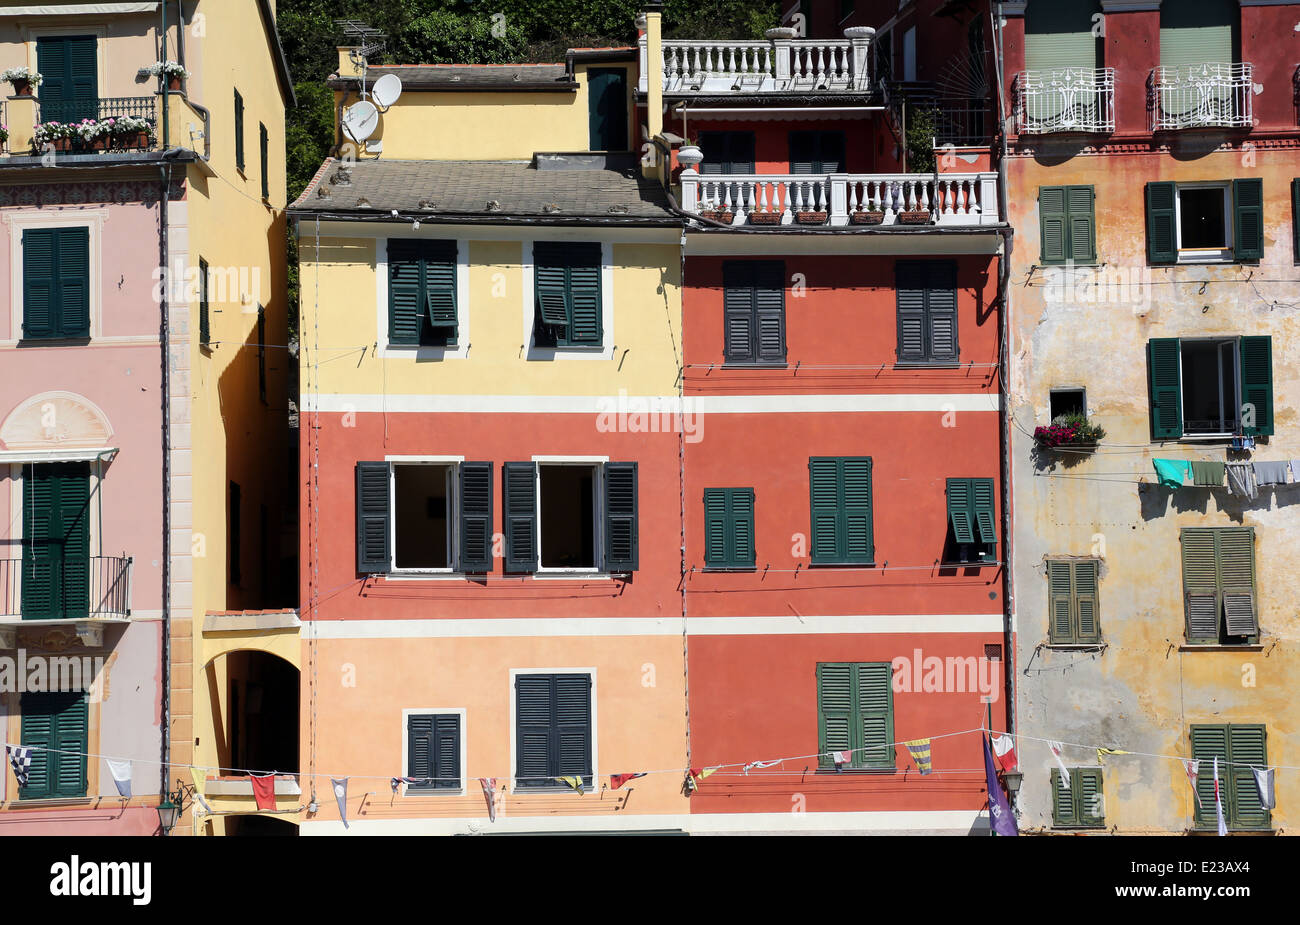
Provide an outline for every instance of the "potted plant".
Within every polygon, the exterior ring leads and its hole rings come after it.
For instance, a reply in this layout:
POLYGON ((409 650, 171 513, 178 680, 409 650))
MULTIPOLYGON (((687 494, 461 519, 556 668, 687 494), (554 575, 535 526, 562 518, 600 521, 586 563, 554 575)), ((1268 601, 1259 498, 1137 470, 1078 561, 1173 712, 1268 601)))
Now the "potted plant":
POLYGON ((1052 449, 1060 448, 1093 449, 1106 435, 1105 430, 1098 425, 1090 423, 1084 415, 1076 413, 1060 415, 1047 425, 1035 427, 1034 438, 1039 445, 1052 449))
POLYGON ((144 118, 132 116, 123 116, 113 120, 107 120, 112 123, 110 132, 112 146, 119 149, 147 148, 154 137, 153 123, 149 120, 144 118))
POLYGON ((860 208, 850 214, 850 221, 852 224, 867 225, 878 225, 882 223, 884 218, 884 211, 868 211, 860 208))
POLYGON ((72 128, 73 147, 92 150, 104 150, 108 145, 110 138, 110 131, 107 122, 91 119, 84 119, 72 128))
POLYGON ((184 67, 177 62, 169 60, 164 62, 157 62, 146 69, 151 76, 165 78, 168 90, 178 91, 182 89, 182 82, 191 75, 184 67))
POLYGON ((19 66, 0 71, 0 80, 11 83, 13 87, 15 96, 31 96, 33 88, 40 85, 44 79, 41 74, 25 66, 19 66))
POLYGON ((72 126, 54 121, 37 124, 34 128, 33 135, 33 145, 38 152, 44 150, 48 145, 56 151, 66 151, 70 149, 72 144, 72 126))
POLYGON ((749 224, 762 225, 775 225, 780 223, 782 215, 781 211, 751 211, 748 215, 749 224))

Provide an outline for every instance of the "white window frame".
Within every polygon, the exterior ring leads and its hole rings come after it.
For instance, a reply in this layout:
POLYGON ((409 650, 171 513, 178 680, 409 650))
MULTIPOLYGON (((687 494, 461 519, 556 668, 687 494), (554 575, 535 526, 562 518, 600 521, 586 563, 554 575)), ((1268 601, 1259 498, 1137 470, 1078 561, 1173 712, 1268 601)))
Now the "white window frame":
POLYGON ((535 467, 535 515, 537 526, 537 536, 538 568, 535 574, 541 576, 608 576, 604 561, 604 516, 603 473, 604 465, 610 461, 608 456, 532 456, 535 467), (594 469, 593 488, 593 550, 595 563, 594 567, 544 567, 543 558, 541 473, 543 466, 563 466, 586 467, 594 469))
POLYGON ((1234 432, 1219 432, 1208 434, 1187 434, 1187 417, 1185 403, 1186 388, 1182 358, 1182 345, 1186 343, 1213 343, 1220 349, 1224 343, 1232 343, 1234 350, 1234 403, 1237 410, 1237 418, 1240 422, 1241 395, 1240 336, 1232 337, 1206 337, 1180 338, 1179 364, 1180 412, 1183 434, 1180 439, 1189 441, 1208 440, 1218 441, 1237 436, 1234 432))
POLYGON ((533 247, 537 241, 564 243, 591 242, 589 234, 534 239, 526 237, 522 242, 521 264, 522 274, 522 343, 526 345, 526 360, 576 359, 595 360, 611 360, 614 352, 614 328, 613 243, 607 240, 600 241, 601 253, 601 274, 602 345, 598 346, 539 347, 535 343, 534 330, 535 308, 535 285, 533 247))
POLYGON ((450 797, 465 796, 467 792, 468 778, 466 763, 467 759, 467 709, 463 708, 403 708, 401 715, 401 759, 402 777, 409 776, 409 739, 408 726, 409 718, 415 715, 446 714, 457 715, 459 719, 459 765, 461 785, 459 789, 422 789, 412 790, 404 782, 402 786, 403 796, 407 798, 450 797))
POLYGON ((409 358, 417 361, 467 359, 470 345, 470 320, 469 239, 461 235, 447 234, 444 226, 432 226, 428 232, 409 229, 402 234, 379 235, 375 239, 377 353, 380 358, 409 358), (457 335, 453 346, 394 345, 389 343, 389 308, 387 243, 390 238, 441 240, 454 240, 457 248, 456 258, 457 335))
MULTIPOLYGON (((26 210, 5 213, 0 220, 9 226, 11 281, 10 314, 11 321, 10 338, 14 344, 23 341, 23 232, 29 229, 88 228, 89 302, 89 340, 93 341, 102 337, 102 248, 103 226, 108 214, 107 208, 54 208, 50 209, 26 210)), ((53 339, 47 342, 52 348, 69 342, 63 339, 53 339)), ((45 340, 30 342, 44 345, 45 340)), ((74 339, 74 343, 80 343, 82 339, 74 339)))
POLYGON ((1234 263, 1235 233, 1231 183, 1226 181, 1213 182, 1176 183, 1175 210, 1175 230, 1179 263, 1234 263), (1224 199, 1224 237, 1226 248, 1211 248, 1183 249, 1182 244, 1181 222, 1182 212, 1181 200, 1184 190, 1213 189, 1221 191, 1224 199))
POLYGON ((401 577, 435 576, 446 577, 460 577, 463 573, 458 572, 456 566, 459 560, 458 538, 459 530, 458 483, 459 465, 465 461, 463 456, 390 456, 384 457, 389 466, 390 546, 392 556, 389 566, 389 575, 401 577), (397 466, 438 465, 447 467, 447 491, 448 507, 447 528, 448 532, 447 545, 450 566, 431 568, 399 568, 396 563, 397 557, 397 497, 395 480, 397 466))
POLYGON ((517 702, 516 679, 521 675, 587 674, 591 680, 590 703, 591 752, 592 766, 592 789, 597 791, 600 778, 598 720, 598 675, 596 666, 569 668, 540 667, 536 668, 513 668, 509 670, 508 688, 510 755, 510 785, 512 794, 547 793, 547 788, 530 788, 518 789, 517 764, 518 759, 517 752, 518 735, 517 726, 517 702))

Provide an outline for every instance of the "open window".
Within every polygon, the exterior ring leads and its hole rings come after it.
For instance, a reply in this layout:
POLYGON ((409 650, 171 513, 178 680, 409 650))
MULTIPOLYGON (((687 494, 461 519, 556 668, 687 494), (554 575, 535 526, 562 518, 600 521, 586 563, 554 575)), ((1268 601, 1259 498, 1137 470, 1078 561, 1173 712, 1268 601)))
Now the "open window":
POLYGON ((596 570, 598 561, 596 543, 597 525, 595 515, 598 505, 598 466, 594 464, 543 464, 538 466, 538 512, 540 564, 541 570, 596 570))
POLYGON ((1257 177, 1231 180, 1190 183, 1156 182, 1147 185, 1148 255, 1151 263, 1255 262, 1263 258, 1263 201, 1262 180, 1257 177))
POLYGON ((1149 387, 1153 438, 1157 440, 1196 437, 1268 436, 1273 433, 1273 388, 1271 368, 1271 336, 1245 336, 1232 338, 1193 339, 1155 338, 1148 342, 1149 387))
POLYGON ((453 539, 451 529, 451 503, 454 496, 453 464, 395 464, 392 468, 393 495, 394 571, 450 570, 453 566, 453 539))
POLYGON ((1055 420, 1066 415, 1077 415, 1086 417, 1086 391, 1082 388, 1069 387, 1063 388, 1051 389, 1049 393, 1049 405, 1050 419, 1055 420))
POLYGON ((994 480, 990 478, 949 478, 946 483, 947 497, 948 529, 943 559, 945 563, 982 564, 994 562, 997 558, 997 524, 994 497, 994 480))

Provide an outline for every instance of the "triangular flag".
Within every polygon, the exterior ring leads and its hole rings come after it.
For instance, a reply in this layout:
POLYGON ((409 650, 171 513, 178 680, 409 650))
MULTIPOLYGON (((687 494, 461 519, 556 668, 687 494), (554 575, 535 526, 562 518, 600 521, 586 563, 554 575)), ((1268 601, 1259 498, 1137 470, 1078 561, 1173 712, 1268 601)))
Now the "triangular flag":
POLYGON ((1062 754, 1063 744, 1059 742, 1049 742, 1049 748, 1056 759, 1060 769, 1060 785, 1062 789, 1068 790, 1070 787, 1070 775, 1069 770, 1064 762, 1062 754))
POLYGON ((1274 769, 1269 769, 1251 768, 1259 793, 1261 808, 1272 810, 1275 806, 1274 769))
POLYGON ((206 774, 206 769, 191 767, 190 770, 194 788, 194 796, 207 815, 214 813, 205 798, 206 774))
POLYGON ((1213 768, 1214 778, 1214 786, 1218 835, 1223 836, 1227 836, 1227 829, 1224 817, 1218 770, 1218 759, 1215 755, 1213 768))
POLYGON ((687 782, 686 786, 691 790, 698 789, 699 782, 718 771, 722 766, 715 766, 704 768, 689 768, 687 774, 687 782))
POLYGON ((722 766, 705 767, 697 776, 701 779, 706 778, 720 770, 722 766))
POLYGON ((132 795, 132 764, 130 760, 120 760, 104 758, 120 796, 129 799, 132 795))
POLYGON ((646 776, 646 772, 640 772, 636 773, 631 773, 611 774, 610 779, 611 789, 617 790, 623 786, 628 781, 646 776))
POLYGON ((349 828, 349 824, 346 817, 346 798, 348 782, 348 778, 337 779, 331 777, 331 784, 338 806, 341 820, 345 828, 349 828))
POLYGON ((1183 764, 1185 772, 1191 786, 1196 803, 1198 807, 1201 805, 1197 784, 1199 773, 1199 759, 1184 759, 1183 764))
POLYGON ((493 777, 491 778, 480 778, 479 780, 487 805, 490 822, 495 822, 496 808, 495 790, 497 779, 493 777))
POLYGON ((5 745, 19 787, 24 789, 28 784, 30 773, 30 767, 32 760, 32 748, 24 746, 15 746, 5 745))
POLYGON ((577 776, 561 776, 554 779, 561 781, 568 786, 580 794, 585 794, 583 777, 577 776))
POLYGON ((922 776, 930 774, 932 769, 931 748, 931 740, 926 738, 904 742, 910 753, 919 771, 922 776))
POLYGON ((258 810, 276 810, 275 793, 275 772, 260 774, 250 772, 250 779, 256 804, 258 810))
POLYGON ((1014 746, 1014 738, 1009 734, 992 733, 992 749, 1000 765, 1004 771, 1014 771, 1019 763, 1014 746))

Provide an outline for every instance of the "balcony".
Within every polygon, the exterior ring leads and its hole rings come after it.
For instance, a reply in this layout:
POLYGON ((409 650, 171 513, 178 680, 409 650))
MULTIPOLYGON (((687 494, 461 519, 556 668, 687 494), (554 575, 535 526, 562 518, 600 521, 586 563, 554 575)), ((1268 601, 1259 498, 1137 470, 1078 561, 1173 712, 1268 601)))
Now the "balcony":
POLYGON ((1022 134, 1079 133, 1107 133, 1115 131, 1115 115, 1114 100, 1115 72, 1113 68, 1066 68, 1051 70, 1028 70, 1019 74, 1015 81, 1015 98, 1017 129, 1022 134))
POLYGON ((785 175, 781 174, 703 176, 689 168, 681 173, 682 209, 734 225, 891 227, 911 225, 949 227, 974 227, 999 224, 995 173, 785 175))
POLYGON ((126 622, 131 616, 131 592, 132 558, 95 556, 65 560, 56 556, 38 560, 31 558, 0 560, 0 649, 14 647, 14 632, 18 626, 74 626, 76 634, 90 645, 92 640, 102 639, 102 624, 108 622, 126 622))
POLYGON ((191 104, 182 92, 146 96, 98 98, 68 101, 41 101, 39 97, 12 97, 5 101, 5 117, 9 135, 4 151, 9 157, 38 156, 48 149, 69 154, 116 154, 162 150, 161 130, 164 104, 170 107, 171 147, 191 147, 198 137, 208 138, 208 115, 191 104))
POLYGON ((853 27, 845 30, 846 39, 794 39, 794 30, 782 28, 767 31, 768 40, 665 40, 655 66, 650 65, 645 35, 640 38, 640 93, 648 92, 648 74, 661 73, 662 91, 670 95, 739 95, 788 92, 869 92, 871 84, 868 54, 873 28, 853 27))
POLYGON ((1153 132, 1202 128, 1250 128, 1253 124, 1252 100, 1253 96, 1252 64, 1247 63, 1207 63, 1174 67, 1156 67, 1149 78, 1153 132))

